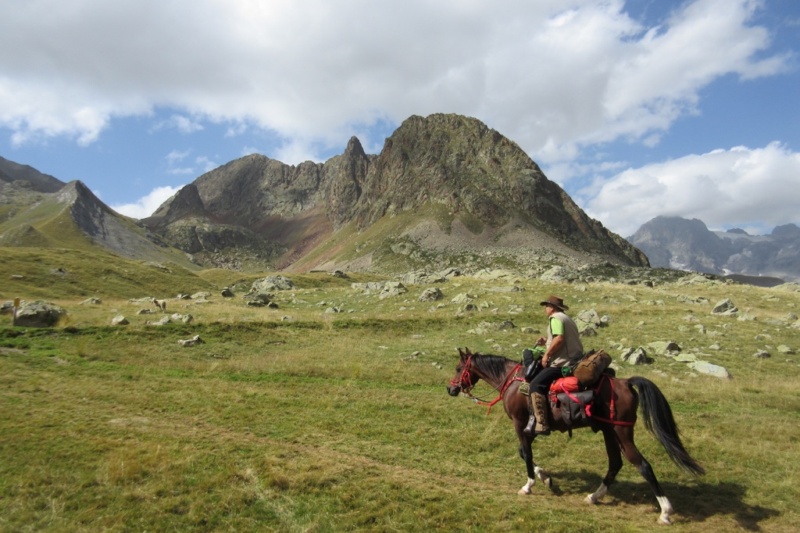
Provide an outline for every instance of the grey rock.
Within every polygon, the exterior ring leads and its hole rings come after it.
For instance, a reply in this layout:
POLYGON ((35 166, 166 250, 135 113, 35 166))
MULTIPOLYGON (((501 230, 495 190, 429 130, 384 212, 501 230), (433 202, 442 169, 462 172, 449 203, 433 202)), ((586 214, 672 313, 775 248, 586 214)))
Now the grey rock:
POLYGON ((67 314, 65 309, 57 305, 44 301, 38 300, 36 301, 23 303, 17 311, 15 325, 25 327, 31 327, 42 328, 55 326, 61 318, 67 314))

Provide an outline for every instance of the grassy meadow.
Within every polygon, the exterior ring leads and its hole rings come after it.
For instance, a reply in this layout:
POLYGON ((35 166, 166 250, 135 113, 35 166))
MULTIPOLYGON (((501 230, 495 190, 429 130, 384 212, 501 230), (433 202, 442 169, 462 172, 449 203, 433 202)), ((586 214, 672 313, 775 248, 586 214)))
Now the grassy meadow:
MULTIPOLYGON (((46 251, 31 268, 32 256, 11 258, 0 269, 0 301, 42 298, 67 308, 69 315, 54 329, 13 328, 10 315, 0 316, 0 531, 282 531, 650 531, 657 525, 658 505, 646 483, 632 466, 626 463, 603 503, 591 507, 581 500, 598 487, 607 468, 602 436, 585 429, 536 440, 533 456, 554 477, 554 491, 538 484, 530 497, 516 494, 526 478, 512 426, 499 404, 491 412, 463 397, 450 398, 445 389, 457 362, 456 346, 517 359, 544 329, 544 314, 538 302, 550 293, 564 297, 573 316, 587 308, 609 317, 611 324, 583 342, 586 348, 605 348, 614 356, 619 376, 643 375, 657 384, 669 400, 688 450, 708 471, 698 478, 677 469, 640 421, 636 440, 675 508, 674 531, 796 531, 800 518, 800 356, 778 352, 780 344, 800 350, 800 329, 785 325, 788 313, 800 313, 800 292, 725 284, 556 284, 520 277, 490 281, 463 276, 438 285, 445 297, 437 303, 417 301, 425 286, 410 285, 406 294, 383 299, 350 287, 352 282, 375 280, 374 275, 341 279, 325 274, 289 275, 297 287, 275 293, 278 309, 248 307, 242 297, 249 283, 261 276, 221 271, 162 271, 133 263, 87 264, 46 251), (662 340, 676 341, 684 352, 729 369, 731 380, 697 374, 672 358, 655 355, 653 364, 631 367, 620 361, 618 346, 635 347, 662 340), (191 324, 147 325, 159 315, 137 315, 145 296, 167 297, 169 313, 192 314, 191 324), (750 320, 711 315, 713 304, 729 297, 750 320), (451 299, 460 294, 471 294, 479 310, 465 313, 451 299), (207 303, 174 299, 174 294, 211 290, 207 303), (183 348, 177 342, 197 335, 205 343, 183 348), (51 274, 51 268, 70 260, 66 276, 51 274), (235 286, 235 298, 221 298, 219 288, 235 286), (128 326, 109 325, 119 313, 131 320, 128 326), (768 350, 772 357, 755 358, 757 350, 768 350), (101 303, 81 303, 92 295, 101 303)), ((492 400, 496 392, 481 382, 474 394, 492 400)))

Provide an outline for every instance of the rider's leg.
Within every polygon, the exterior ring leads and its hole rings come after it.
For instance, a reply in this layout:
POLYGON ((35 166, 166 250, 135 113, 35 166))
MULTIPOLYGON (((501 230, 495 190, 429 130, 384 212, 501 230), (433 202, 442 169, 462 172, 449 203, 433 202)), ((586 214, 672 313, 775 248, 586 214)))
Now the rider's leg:
POLYGON ((530 420, 528 427, 524 428, 527 434, 548 435, 550 431, 548 417, 549 408, 547 398, 547 394, 550 385, 555 379, 561 375, 561 368, 548 367, 541 370, 533 379, 530 383, 530 397, 532 404, 532 416, 535 417, 535 427, 531 427, 530 420))

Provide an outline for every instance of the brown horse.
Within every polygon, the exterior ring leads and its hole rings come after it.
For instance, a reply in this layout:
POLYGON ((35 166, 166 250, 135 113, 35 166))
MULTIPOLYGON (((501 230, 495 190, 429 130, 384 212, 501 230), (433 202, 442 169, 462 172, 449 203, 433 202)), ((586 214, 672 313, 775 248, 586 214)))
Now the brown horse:
MULTIPOLYGON (((589 503, 597 503, 607 492, 623 464, 622 455, 636 467, 652 489, 660 506, 660 522, 670 525, 671 504, 663 492, 650 465, 634 444, 634 426, 640 399, 645 426, 663 446, 672 460, 680 467, 694 474, 703 474, 704 470, 688 453, 681 442, 671 409, 666 399, 655 384, 643 377, 620 379, 604 375, 595 386, 594 400, 588 421, 582 424, 569 426, 558 412, 550 413, 550 428, 563 432, 578 427, 588 427, 603 434, 608 458, 608 470, 599 488, 584 499, 589 503)), ((513 422, 520 443, 519 452, 526 465, 528 480, 518 493, 529 494, 537 478, 547 486, 551 486, 550 477, 533 462, 532 447, 533 437, 523 432, 530 414, 528 398, 517 392, 523 380, 521 363, 499 356, 473 353, 459 349, 460 359, 454 377, 446 389, 451 396, 457 396, 462 392, 468 395, 480 378, 499 391, 499 395, 490 405, 502 401, 506 412, 513 422)))

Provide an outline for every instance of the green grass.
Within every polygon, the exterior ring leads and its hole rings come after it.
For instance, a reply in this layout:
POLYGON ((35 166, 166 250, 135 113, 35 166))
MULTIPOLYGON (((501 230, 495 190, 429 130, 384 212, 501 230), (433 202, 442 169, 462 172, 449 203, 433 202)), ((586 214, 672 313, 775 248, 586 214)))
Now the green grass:
MULTIPOLYGON (((799 472, 800 406, 798 355, 779 355, 777 344, 800 348, 800 329, 771 323, 800 307, 800 294, 734 285, 660 285, 654 288, 609 283, 561 285, 521 278, 522 293, 491 293, 493 283, 461 277, 439 286, 445 294, 442 307, 416 300, 425 287, 411 286, 407 295, 382 300, 349 287, 351 282, 323 274, 291 275, 298 288, 276 293, 278 310, 248 308, 240 295, 224 300, 215 291, 223 286, 245 286, 258 276, 218 271, 169 273, 134 263, 115 262, 102 305, 79 305, 92 279, 103 272, 102 261, 82 262, 65 252, 50 251, 11 258, 29 263, 32 279, 17 281, 11 290, 4 284, 22 263, 7 263, 1 270, 4 297, 38 298, 53 263, 67 264, 79 282, 46 284, 52 299, 67 308, 70 316, 55 329, 11 328, 9 316, 0 317, 0 530, 5 531, 575 531, 650 531, 656 524, 658 505, 638 471, 626 464, 604 503, 588 507, 581 499, 598 486, 606 470, 602 437, 582 429, 570 439, 559 433, 535 443, 536 461, 554 476, 556 492, 537 485, 530 497, 516 495, 526 479, 513 430, 500 404, 490 413, 464 398, 450 398, 444 389, 456 366, 456 346, 517 358, 538 334, 521 332, 525 325, 541 331, 545 318, 537 301, 551 292, 563 296, 574 313, 592 307, 612 323, 584 342, 587 347, 608 348, 624 376, 641 375, 655 382, 669 399, 688 449, 709 472, 698 479, 679 470, 641 425, 636 442, 653 467, 676 511, 674 531, 794 531, 800 516, 799 472), (669 340, 731 370, 732 381, 693 374, 685 365, 660 356, 648 366, 625 367, 611 345, 640 346, 656 340, 669 340), (213 291, 208 305, 170 299, 171 312, 192 313, 193 323, 152 327, 127 298, 180 292, 175 283, 183 278, 213 291), (711 306, 725 296, 757 318, 754 322, 710 315, 711 306), (482 311, 464 314, 449 299, 464 292, 476 295, 482 311), (184 349, 176 342, 199 334, 206 344, 184 349), (128 315, 131 325, 117 328, 107 325, 114 314, 128 315), (679 295, 707 298, 707 304, 680 303, 679 295), (752 353, 770 346, 773 357, 757 360, 752 353), (494 326, 509 319, 518 327, 505 331, 494 326), (332 304, 346 310, 338 315, 323 312, 332 304)), ((475 395, 493 399, 494 391, 481 382, 475 395)))

